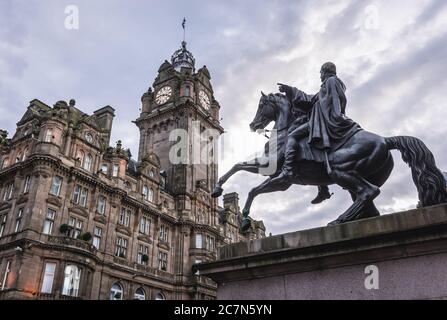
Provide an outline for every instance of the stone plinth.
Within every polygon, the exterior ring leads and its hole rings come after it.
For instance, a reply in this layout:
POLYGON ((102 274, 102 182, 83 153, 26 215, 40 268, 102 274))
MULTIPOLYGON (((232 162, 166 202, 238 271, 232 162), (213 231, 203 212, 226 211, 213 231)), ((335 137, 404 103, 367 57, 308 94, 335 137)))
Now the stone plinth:
POLYGON ((391 214, 331 227, 325 227, 274 236, 258 240, 230 245, 221 248, 218 261, 196 265, 201 275, 209 277, 218 283, 218 299, 368 299, 447 299, 447 205, 432 207, 391 214), (366 289, 365 282, 370 273, 366 274, 365 269, 371 265, 378 267, 378 289, 366 289))

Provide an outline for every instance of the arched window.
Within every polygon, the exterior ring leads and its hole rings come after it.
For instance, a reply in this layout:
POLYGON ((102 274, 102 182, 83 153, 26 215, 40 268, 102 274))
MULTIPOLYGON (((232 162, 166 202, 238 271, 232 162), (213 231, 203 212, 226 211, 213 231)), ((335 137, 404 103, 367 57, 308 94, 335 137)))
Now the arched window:
POLYGON ((123 287, 118 283, 114 283, 111 288, 110 295, 110 300, 122 300, 123 298, 123 287))
POLYGON ((21 161, 25 161, 26 160, 29 149, 27 148, 26 148, 23 153, 21 161))
POLYGON ((84 159, 83 164, 83 168, 88 171, 91 171, 92 164, 93 160, 93 158, 91 154, 87 154, 84 159))
POLYGON ((149 175, 152 179, 154 176, 155 175, 153 170, 151 169, 149 173, 149 175))
POLYGON ((134 298, 136 300, 144 300, 146 299, 146 295, 144 290, 143 288, 139 288, 135 291, 134 298))
POLYGON ((21 161, 22 161, 23 156, 23 152, 21 151, 19 151, 17 155, 15 163, 17 163, 21 161))
POLYGON ((9 166, 9 158, 5 158, 3 161, 2 165, 2 169, 4 169, 9 166))
POLYGON ((148 200, 149 194, 149 190, 147 186, 145 185, 143 186, 143 190, 142 192, 144 200, 148 200))
POLYGON ((166 299, 163 293, 161 292, 160 292, 156 295, 155 300, 166 300, 166 299))
POLYGON ((183 95, 187 96, 190 96, 190 86, 186 86, 185 89, 185 94, 183 95))
POLYGON ((64 276, 64 280, 62 294, 68 296, 77 297, 78 295, 80 285, 81 271, 77 266, 73 265, 68 265, 65 267, 64 276))
POLYGON ((149 191, 148 199, 150 202, 154 202, 154 192, 152 188, 150 188, 149 191))
POLYGON ((84 160, 85 154, 82 150, 80 150, 77 152, 77 156, 76 160, 80 162, 78 162, 80 166, 81 165, 82 165, 84 160))

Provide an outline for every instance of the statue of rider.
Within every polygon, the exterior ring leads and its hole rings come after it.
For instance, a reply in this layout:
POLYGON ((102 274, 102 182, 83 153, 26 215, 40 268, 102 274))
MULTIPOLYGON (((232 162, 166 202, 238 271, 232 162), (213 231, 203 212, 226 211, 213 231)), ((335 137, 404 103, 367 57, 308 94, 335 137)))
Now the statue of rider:
MULTIPOLYGON (((322 83, 320 90, 316 95, 309 95, 293 87, 279 83, 279 91, 286 94, 293 107, 303 108, 304 105, 310 107, 310 114, 309 121, 305 123, 292 123, 288 130, 288 135, 282 172, 272 180, 272 183, 287 183, 291 181, 295 174, 294 170, 299 152, 299 142, 308 136, 307 142, 314 151, 312 160, 325 163, 328 173, 331 171, 329 163, 328 154, 333 151, 341 147, 350 137, 361 129, 358 124, 345 116, 346 100, 345 92, 346 88, 344 84, 337 76, 335 63, 327 62, 321 67, 320 76, 322 83)), ((328 186, 320 186, 318 196, 311 203, 319 203, 331 197, 328 186)))

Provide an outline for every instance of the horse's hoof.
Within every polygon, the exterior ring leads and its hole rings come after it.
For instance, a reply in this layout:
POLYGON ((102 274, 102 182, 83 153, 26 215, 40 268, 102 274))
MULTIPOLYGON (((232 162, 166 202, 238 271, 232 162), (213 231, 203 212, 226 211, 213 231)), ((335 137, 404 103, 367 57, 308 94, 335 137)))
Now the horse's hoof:
POLYGON ((248 231, 251 225, 250 220, 248 218, 244 218, 241 225, 241 231, 244 232, 248 231))
POLYGON ((219 186, 215 186, 215 187, 212 193, 211 192, 211 197, 216 198, 217 198, 221 196, 223 192, 223 188, 219 186))

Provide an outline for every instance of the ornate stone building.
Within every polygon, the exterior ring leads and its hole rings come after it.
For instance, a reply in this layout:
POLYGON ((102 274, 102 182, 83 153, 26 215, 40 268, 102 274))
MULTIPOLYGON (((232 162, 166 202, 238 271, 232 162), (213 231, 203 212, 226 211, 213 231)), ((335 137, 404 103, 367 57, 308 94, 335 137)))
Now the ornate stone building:
POLYGON ((215 284, 210 280, 192 272, 192 264, 216 259, 217 248, 223 244, 265 236, 265 229, 262 222, 252 221, 252 229, 243 235, 239 231, 240 216, 237 194, 225 195, 223 208, 219 208, 217 200, 210 197, 210 190, 217 178, 217 163, 196 161, 197 149, 204 152, 206 159, 217 157, 216 139, 224 131, 219 122, 219 104, 214 98, 210 74, 206 67, 196 70, 193 56, 182 42, 182 48, 175 52, 170 61, 163 62, 152 87, 142 97, 142 111, 135 123, 140 131, 140 137, 138 161, 132 159, 129 150, 125 150, 119 140, 113 148, 110 143, 114 111, 112 107, 106 106, 89 115, 78 109, 73 99, 68 103, 60 100, 52 107, 38 100, 31 101, 12 138, 8 140, 6 132, 0 131, 0 299, 18 298, 23 299, 211 299, 215 297, 215 284))

